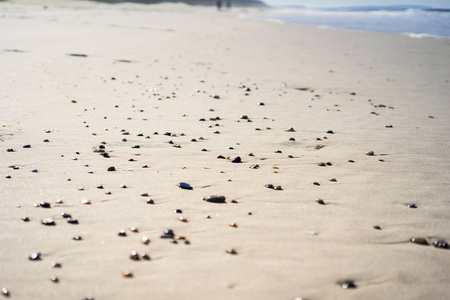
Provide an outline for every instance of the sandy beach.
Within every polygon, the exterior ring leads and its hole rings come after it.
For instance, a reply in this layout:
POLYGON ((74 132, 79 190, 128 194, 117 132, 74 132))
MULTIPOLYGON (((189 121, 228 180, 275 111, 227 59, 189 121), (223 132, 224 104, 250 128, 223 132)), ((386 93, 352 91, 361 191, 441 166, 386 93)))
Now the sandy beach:
POLYGON ((450 299, 450 198, 450 161, 448 157, 450 142, 450 39, 417 39, 395 34, 343 31, 246 19, 242 15, 260 12, 256 8, 217 12, 213 7, 193 7, 182 4, 110 4, 60 0, 30 1, 14 0, 0 2, 0 74, 1 86, 0 109, 0 227, 0 284, 5 298, 16 299, 450 299), (225 203, 215 203, 202 200, 211 195, 225 196, 225 203), (193 189, 179 188, 182 181, 193 189))

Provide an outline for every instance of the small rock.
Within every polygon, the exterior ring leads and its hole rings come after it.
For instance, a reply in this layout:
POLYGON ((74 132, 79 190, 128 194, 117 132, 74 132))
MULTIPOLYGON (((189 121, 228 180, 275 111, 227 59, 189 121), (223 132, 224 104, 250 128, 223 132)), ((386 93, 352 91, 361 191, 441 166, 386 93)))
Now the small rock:
POLYGON ((410 239, 410 242, 421 245, 425 245, 428 246, 429 244, 425 238, 419 237, 415 237, 410 239))
POLYGON ((226 198, 224 197, 226 196, 210 195, 212 196, 204 197, 203 199, 204 201, 214 203, 225 203, 226 198))
POLYGON ((357 287, 353 280, 341 280, 343 281, 339 281, 338 284, 344 289, 355 289, 357 287))
POLYGON ((374 156, 375 155, 374 151, 368 151, 367 153, 366 151, 366 155, 370 156, 374 156))
POLYGON ((174 233, 172 229, 169 229, 165 230, 163 235, 160 236, 160 238, 167 239, 173 239, 175 237, 174 233))
POLYGON ((181 183, 178 183, 178 186, 182 189, 186 189, 191 190, 193 189, 192 186, 187 183, 183 182, 179 182, 181 183))
POLYGON ((444 240, 438 240, 434 242, 433 241, 433 246, 437 248, 445 249, 449 249, 450 248, 448 243, 444 240))
POLYGON ((408 206, 406 207, 411 208, 417 208, 416 204, 414 203, 410 203, 406 205, 408 206))
POLYGON ((241 163, 242 162, 240 157, 238 156, 234 158, 230 161, 233 163, 241 163))
POLYGON ((53 219, 51 218, 46 218, 44 219, 40 222, 44 225, 48 226, 52 226, 56 225, 53 219))
POLYGON ((43 202, 40 202, 39 206, 45 208, 51 208, 51 207, 50 203, 42 201, 43 202))
POLYGON ((316 202, 321 205, 326 205, 326 203, 321 199, 316 199, 316 202))
POLYGON ((226 252, 227 253, 233 255, 237 255, 237 251, 235 249, 229 248, 231 249, 227 249, 226 252))
POLYGON ((41 253, 33 253, 29 256, 29 260, 35 261, 37 260, 41 260, 41 253))
POLYGON ((107 171, 116 171, 115 167, 113 166, 109 166, 111 167, 108 167, 107 171))

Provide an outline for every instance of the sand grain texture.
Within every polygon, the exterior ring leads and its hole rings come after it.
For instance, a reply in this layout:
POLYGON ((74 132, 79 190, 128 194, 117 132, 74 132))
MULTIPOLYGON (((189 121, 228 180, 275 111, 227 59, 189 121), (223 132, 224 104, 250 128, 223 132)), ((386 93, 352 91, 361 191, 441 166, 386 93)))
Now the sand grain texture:
POLYGON ((450 39, 414 39, 399 35, 327 30, 305 26, 268 23, 238 18, 245 10, 219 13, 211 8, 167 4, 150 6, 131 4, 111 5, 85 2, 47 0, 47 7, 24 1, 0 2, 1 65, 0 134, 0 181, 1 187, 0 284, 9 290, 11 299, 82 299, 90 294, 96 299, 360 299, 449 299, 450 251, 406 242, 413 237, 424 237, 431 243, 439 239, 450 241, 449 176, 450 105, 449 96, 450 39), (190 244, 159 238, 167 228, 186 238, 190 244), (201 198, 211 195, 225 195, 227 204, 208 203, 201 198), (131 251, 150 254, 151 261, 129 259, 131 251), (353 279, 357 289, 340 289, 338 280, 353 279), (66 212, 79 221, 78 225, 66 223, 60 212, 66 212), (110 159, 93 151, 103 143, 110 159), (41 219, 53 217, 57 226, 43 226, 41 219), (34 251, 43 254, 40 261, 27 260, 34 251), (50 209, 33 206, 43 200, 52 204, 50 209), (180 181, 192 185, 192 191, 178 188, 180 181), (282 190, 267 189, 265 184, 281 185, 282 190), (151 238, 148 246, 140 243, 143 236, 151 238), (133 272, 133 278, 123 278, 122 272, 133 272), (63 268, 51 268, 52 261, 61 263, 63 268), (319 167, 319 162, 332 162, 331 166, 319 167), (227 249, 236 249, 237 255, 226 254, 227 249), (238 155, 243 163, 229 162, 238 155), (50 275, 57 275, 58 283, 51 282, 50 275), (91 205, 80 204, 83 199, 91 200, 91 205), (416 210, 405 206, 409 203, 416 203, 416 210), (319 205, 315 199, 323 199, 326 205, 319 205), (124 228, 127 237, 117 235, 124 228), (179 222, 181 215, 189 222, 179 222), (131 225, 140 231, 130 232, 131 225), (71 239, 79 234, 81 241, 71 239))

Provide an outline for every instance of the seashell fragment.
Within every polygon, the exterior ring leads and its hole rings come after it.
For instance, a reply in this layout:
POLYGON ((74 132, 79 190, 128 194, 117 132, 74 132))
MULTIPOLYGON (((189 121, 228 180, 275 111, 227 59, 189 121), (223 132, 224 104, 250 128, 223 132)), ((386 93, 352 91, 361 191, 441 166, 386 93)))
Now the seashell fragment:
POLYGON ((226 196, 212 195, 211 196, 205 197, 202 199, 205 201, 215 203, 225 203, 226 198, 224 197, 226 196))
POLYGON ((133 277, 133 273, 131 272, 123 272, 122 275, 124 278, 132 278, 133 277))
POLYGON ((4 287, 2 287, 2 294, 7 297, 11 296, 10 295, 9 291, 4 287))

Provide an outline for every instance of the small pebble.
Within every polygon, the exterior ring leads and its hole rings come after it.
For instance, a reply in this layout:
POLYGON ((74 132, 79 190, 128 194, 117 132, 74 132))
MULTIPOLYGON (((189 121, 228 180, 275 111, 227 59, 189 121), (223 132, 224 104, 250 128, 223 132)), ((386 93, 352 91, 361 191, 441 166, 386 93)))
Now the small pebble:
POLYGON ((61 263, 56 262, 52 262, 51 265, 52 268, 61 268, 62 267, 61 263))
POLYGON ((31 148, 31 145, 27 144, 28 145, 24 145, 23 148, 31 148))
POLYGON ((316 202, 321 205, 326 205, 326 203, 321 199, 316 199, 316 202))
POLYGON ((237 251, 235 249, 229 248, 231 249, 228 249, 225 251, 229 254, 233 255, 237 255, 237 251))
POLYGON ((355 162, 354 160, 348 160, 348 162, 352 163, 356 163, 355 162))
POLYGON ((130 231, 133 232, 138 233, 139 231, 137 227, 133 226, 131 228, 130 226, 130 231))
POLYGON ((43 202, 40 202, 39 206, 45 208, 51 208, 51 207, 50 203, 42 201, 43 202))
POLYGON ((191 190, 193 189, 192 186, 187 183, 183 182, 179 182, 181 183, 178 183, 178 186, 182 189, 186 189, 191 190))
POLYGON ((90 200, 84 199, 82 201, 81 199, 81 204, 86 205, 90 205, 92 202, 90 200))
POLYGON ((118 236, 124 237, 128 235, 126 234, 125 230, 121 230, 120 232, 119 230, 118 236))
POLYGON ((150 256, 148 254, 144 253, 142 255, 141 253, 141 258, 145 260, 150 260, 150 256))
POLYGON ((50 278, 51 281, 55 283, 59 282, 59 280, 57 276, 53 275, 51 275, 50 278))
POLYGON ((153 199, 149 199, 145 202, 148 204, 154 204, 154 200, 153 199))
POLYGON ((179 221, 184 222, 188 222, 188 221, 185 217, 181 216, 179 217, 179 221))
POLYGON ((10 295, 9 291, 4 287, 2 287, 2 293, 5 297, 9 297, 10 295))
POLYGON ((36 260, 40 260, 41 258, 41 253, 33 253, 29 256, 29 260, 36 261, 36 260))
POLYGON ((449 249, 449 247, 448 243, 444 240, 438 240, 434 242, 433 241, 433 246, 437 248, 445 249, 449 249))
POLYGON ((429 244, 425 238, 419 237, 414 237, 416 238, 412 238, 411 237, 410 242, 421 245, 425 245, 428 246, 429 244))
POLYGON ((27 217, 22 217, 22 219, 24 222, 28 222, 31 220, 27 217))
POLYGON ((333 134, 335 133, 331 130, 329 130, 328 129, 327 134, 333 134))
POLYGON ((323 162, 319 163, 316 165, 323 167, 324 167, 327 165, 323 162))
POLYGON ((116 171, 115 167, 113 166, 109 166, 111 167, 108 167, 107 171, 116 171))
POLYGON ((411 208, 417 208, 416 204, 414 203, 410 203, 406 205, 408 206, 406 207, 411 208))
POLYGON ((133 273, 131 272, 123 272, 122 275, 123 277, 128 278, 132 278, 133 277, 133 273))
POLYGON ((379 226, 377 225, 372 227, 376 230, 381 230, 383 229, 379 226))
POLYGON ((147 197, 150 195, 147 193, 141 193, 140 195, 143 197, 147 197))
POLYGON ((265 187, 270 189, 274 189, 274 188, 273 184, 266 184, 265 187))
POLYGON ((370 156, 374 156, 375 155, 374 151, 368 151, 367 153, 366 151, 366 155, 370 156))
POLYGON ((313 186, 314 185, 320 186, 320 183, 316 182, 313 182, 313 186))
POLYGON ((146 245, 150 243, 150 239, 146 236, 144 236, 141 241, 143 245, 144 244, 146 245))
POLYGON ((163 235, 160 236, 160 238, 167 239, 173 239, 175 237, 174 233, 172 229, 169 229, 165 230, 163 235))
POLYGON ((78 220, 76 219, 70 218, 68 218, 66 219, 69 224, 79 224, 78 220))
POLYGON ((295 132, 295 129, 292 127, 289 128, 285 131, 290 132, 295 132))
POLYGON ((339 281, 338 284, 344 289, 355 289, 357 287, 353 280, 341 280, 343 281, 339 281))
POLYGON ((130 255, 130 259, 135 260, 140 260, 140 256, 139 255, 136 251, 132 251, 130 255))
POLYGON ((233 163, 241 163, 242 162, 240 157, 238 156, 234 158, 230 161, 233 163))
POLYGON ((52 226, 56 225, 53 219, 51 218, 46 218, 44 219, 40 222, 44 225, 48 226, 52 226))
POLYGON ((332 178, 328 180, 331 182, 337 182, 337 179, 336 178, 332 178))
POLYGON ((276 186, 272 189, 277 190, 282 190, 282 187, 280 186, 276 186))
POLYGON ((178 209, 174 210, 174 214, 175 213, 181 214, 182 212, 182 210, 181 209, 178 209))
POLYGON ((80 236, 75 236, 71 239, 78 241, 82 240, 82 237, 80 236))
POLYGON ((215 203, 225 203, 226 198, 224 197, 226 196, 210 195, 212 196, 204 197, 203 200, 205 201, 215 203))
POLYGON ((232 223, 228 226, 236 228, 238 227, 237 223, 232 223))

